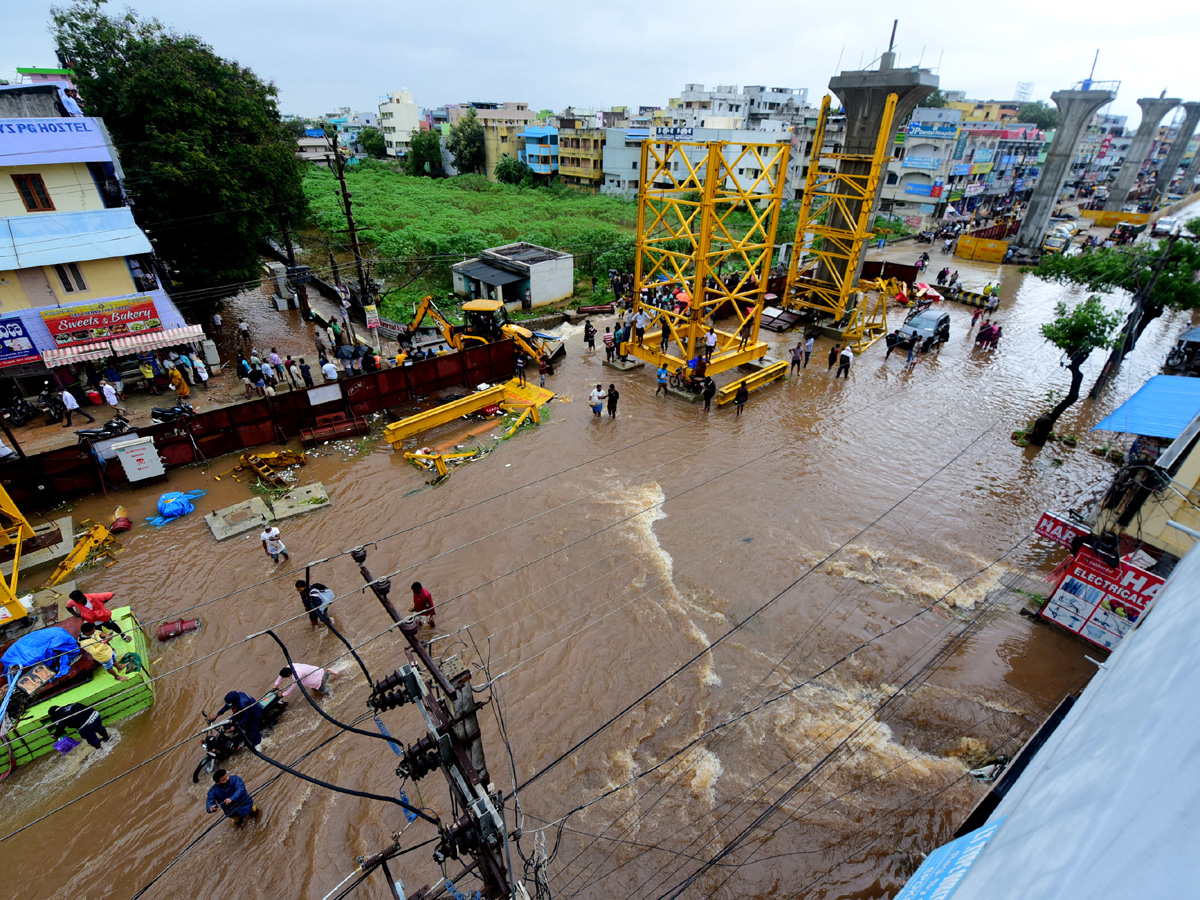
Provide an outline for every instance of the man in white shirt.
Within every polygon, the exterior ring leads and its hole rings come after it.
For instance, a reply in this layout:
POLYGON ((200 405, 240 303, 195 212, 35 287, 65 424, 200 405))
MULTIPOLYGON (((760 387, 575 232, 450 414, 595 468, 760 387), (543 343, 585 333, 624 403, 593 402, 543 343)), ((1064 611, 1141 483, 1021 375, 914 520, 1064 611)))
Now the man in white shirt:
POLYGON ((848 345, 841 351, 839 358, 839 365, 835 376, 835 380, 840 375, 844 375, 848 380, 851 365, 854 358, 852 348, 848 345))
POLYGON ((101 390, 107 405, 111 407, 118 415, 128 415, 128 409, 121 407, 118 403, 117 393, 113 385, 106 380, 101 380, 100 383, 101 390))
POLYGON ((705 337, 705 343, 706 359, 711 359, 712 356, 717 346, 718 338, 715 329, 711 328, 705 337))
POLYGON ((814 349, 815 340, 813 336, 809 336, 806 341, 804 347, 804 354, 803 367, 807 367, 810 358, 814 349))
POLYGON ((322 366, 321 369, 325 382, 336 382, 338 379, 339 371, 336 365, 331 361, 327 360, 322 366))
POLYGON ((599 417, 602 415, 603 403, 607 396, 601 385, 597 384, 595 388, 589 395, 589 402, 594 416, 599 417))
POLYGON ((65 408, 65 424, 61 427, 68 428, 71 426, 72 413, 77 412, 84 417, 91 423, 95 423, 95 418, 81 408, 74 395, 68 389, 63 389, 61 398, 65 408))
POLYGON ((214 312, 212 316, 212 323, 215 331, 219 331, 222 325, 223 321, 222 317, 219 312, 214 312))
POLYGON ((286 561, 290 558, 286 547, 281 538, 281 534, 278 528, 274 526, 267 526, 260 535, 264 550, 274 563, 279 563, 281 555, 286 561))
POLYGON ((328 680, 328 673, 322 668, 301 663, 294 663, 291 667, 286 666, 280 670, 279 676, 274 683, 274 687, 278 688, 284 683, 285 679, 290 681, 289 686, 282 692, 282 697, 286 699, 297 687, 298 680, 309 693, 324 691, 328 680))

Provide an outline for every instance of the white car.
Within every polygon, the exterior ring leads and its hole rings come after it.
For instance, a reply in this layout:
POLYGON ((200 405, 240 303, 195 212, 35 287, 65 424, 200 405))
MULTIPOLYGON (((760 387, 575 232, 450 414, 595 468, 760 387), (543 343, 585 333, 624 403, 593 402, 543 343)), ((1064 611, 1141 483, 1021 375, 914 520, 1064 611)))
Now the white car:
POLYGON ((1156 237, 1169 235, 1175 230, 1179 223, 1177 218, 1173 217, 1162 217, 1153 223, 1151 230, 1151 235, 1156 237))

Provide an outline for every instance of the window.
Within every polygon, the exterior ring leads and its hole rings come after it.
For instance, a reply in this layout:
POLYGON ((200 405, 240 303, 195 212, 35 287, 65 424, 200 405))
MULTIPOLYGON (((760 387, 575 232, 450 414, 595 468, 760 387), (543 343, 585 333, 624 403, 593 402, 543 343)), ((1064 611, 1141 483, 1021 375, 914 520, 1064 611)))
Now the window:
POLYGON ((12 175, 14 182, 28 211, 53 211, 55 207, 49 197, 41 176, 37 174, 12 175))
POLYGON ((54 265, 55 271, 65 292, 70 293, 86 291, 87 286, 79 269, 75 263, 54 265))

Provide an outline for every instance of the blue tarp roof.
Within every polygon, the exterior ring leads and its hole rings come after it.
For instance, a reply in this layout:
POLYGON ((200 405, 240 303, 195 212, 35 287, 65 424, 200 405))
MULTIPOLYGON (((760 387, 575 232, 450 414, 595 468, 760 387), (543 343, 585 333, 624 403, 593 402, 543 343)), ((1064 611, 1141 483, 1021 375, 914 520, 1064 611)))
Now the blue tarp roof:
POLYGON ((1200 411, 1200 379, 1180 376, 1156 375, 1116 410, 1091 429, 1102 430, 1173 439, 1177 438, 1200 411))

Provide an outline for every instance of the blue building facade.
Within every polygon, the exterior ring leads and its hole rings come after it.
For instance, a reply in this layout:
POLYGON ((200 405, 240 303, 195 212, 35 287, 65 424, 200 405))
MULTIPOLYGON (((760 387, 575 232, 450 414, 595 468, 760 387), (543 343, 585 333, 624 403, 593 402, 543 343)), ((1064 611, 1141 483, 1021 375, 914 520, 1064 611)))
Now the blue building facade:
POLYGON ((518 159, 526 163, 535 174, 550 175, 557 174, 559 167, 559 140, 557 127, 535 126, 518 133, 517 137, 523 141, 523 147, 518 153, 518 159))

